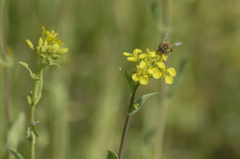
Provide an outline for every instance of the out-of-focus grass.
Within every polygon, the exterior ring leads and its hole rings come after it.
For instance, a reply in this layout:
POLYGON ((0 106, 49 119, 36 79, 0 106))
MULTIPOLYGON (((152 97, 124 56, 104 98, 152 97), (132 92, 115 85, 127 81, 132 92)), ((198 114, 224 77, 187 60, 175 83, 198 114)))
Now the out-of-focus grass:
MULTIPOLYGON (((7 2, 7 43, 14 53, 15 61, 26 61, 34 71, 37 56, 26 47, 24 41, 28 38, 35 44, 41 34, 41 26, 43 25, 49 30, 53 29, 59 33, 58 38, 64 41, 69 50, 65 57, 58 62, 62 64, 62 70, 51 66, 45 70, 45 81, 42 99, 36 107, 36 120, 40 121, 38 128, 41 135, 37 140, 36 150, 37 158, 53 159, 58 158, 87 158, 91 159, 96 158, 102 159, 106 158, 106 149, 110 148, 116 152, 118 151, 127 106, 129 99, 129 91, 127 83, 118 70, 118 66, 127 71, 135 67, 122 56, 123 51, 131 52, 134 48, 144 49, 156 49, 163 38, 158 29, 158 23, 152 14, 150 1, 142 0, 123 0, 119 1, 103 0, 71 0, 49 1, 45 0, 29 1, 21 1, 13 0, 7 2)), ((164 141, 163 156, 167 159, 173 158, 186 159, 239 158, 240 128, 239 124, 240 118, 239 105, 240 87, 239 83, 240 79, 239 51, 240 45, 239 1, 235 0, 230 2, 216 0, 208 1, 186 0, 182 1, 172 0, 170 28, 170 42, 183 41, 183 45, 175 49, 173 53, 169 54, 169 65, 177 69, 184 55, 189 55, 189 60, 185 67, 174 93, 171 97, 166 122, 166 131, 164 141)), ((140 111, 133 118, 129 131, 125 151, 125 158, 151 158, 154 144, 154 138, 157 121, 159 104, 153 99, 148 101, 140 111)), ((29 114, 30 109, 26 99, 27 94, 31 90, 33 82, 26 70, 16 63, 11 70, 12 78, 13 113, 15 121, 22 110, 29 114)), ((6 158, 6 154, 2 149, 6 142, 7 127, 4 104, 4 93, 0 91, 0 158, 6 158)), ((140 86, 137 98, 146 93, 155 92, 160 81, 151 80, 148 86, 140 86)), ((20 143, 18 150, 25 158, 29 158, 29 146, 27 141, 20 143)), ((0 72, 0 88, 3 88, 3 74, 0 72)))

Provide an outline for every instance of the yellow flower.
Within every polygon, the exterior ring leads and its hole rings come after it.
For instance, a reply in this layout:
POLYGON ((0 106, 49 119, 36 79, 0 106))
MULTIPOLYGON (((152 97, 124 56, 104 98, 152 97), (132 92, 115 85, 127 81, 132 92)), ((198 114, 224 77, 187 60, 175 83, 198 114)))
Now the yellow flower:
POLYGON ((176 75, 176 70, 175 69, 171 67, 171 68, 166 69, 164 72, 163 78, 164 77, 165 78, 165 82, 168 84, 172 84, 174 80, 173 77, 177 76, 176 75), (169 75, 165 75, 168 73, 169 73, 169 75))
POLYGON ((148 83, 148 79, 149 77, 146 70, 148 69, 141 69, 140 66, 137 66, 137 73, 134 73, 132 76, 133 81, 138 82, 139 80, 139 83, 143 85, 147 85, 148 83))
POLYGON ((142 69, 147 69, 147 63, 142 60, 139 64, 139 68, 142 69))
POLYGON ((152 51, 152 53, 147 47, 146 52, 147 53, 141 53, 143 54, 139 55, 139 58, 142 59, 149 58, 149 57, 153 58, 157 56, 157 52, 156 51, 152 51))
POLYGON ((55 43, 59 44, 63 44, 59 39, 55 38, 58 34, 53 31, 55 30, 52 30, 51 34, 47 29, 47 32, 44 26, 42 26, 43 32, 42 33, 43 39, 47 41, 49 45, 50 44, 51 45, 55 43), (46 33, 46 38, 45 36, 46 33))
POLYGON ((156 67, 149 67, 148 72, 151 76, 152 75, 153 78, 158 79, 162 76, 162 74, 160 70, 156 67))
POLYGON ((142 50, 138 49, 135 49, 133 52, 133 53, 124 52, 123 54, 124 56, 128 56, 127 59, 129 61, 134 62, 138 62, 139 60, 139 54, 142 53, 142 50))

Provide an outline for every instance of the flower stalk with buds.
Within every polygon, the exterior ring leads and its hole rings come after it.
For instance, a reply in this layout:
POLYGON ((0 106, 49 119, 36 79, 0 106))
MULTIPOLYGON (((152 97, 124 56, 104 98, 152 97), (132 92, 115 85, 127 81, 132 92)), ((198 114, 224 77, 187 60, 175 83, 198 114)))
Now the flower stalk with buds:
POLYGON ((28 47, 36 52, 40 57, 41 58, 40 63, 38 66, 38 69, 36 73, 33 73, 30 68, 29 68, 27 63, 23 62, 18 62, 21 64, 29 70, 30 74, 34 81, 33 89, 28 95, 27 99, 29 104, 31 105, 30 122, 27 133, 28 133, 27 138, 30 142, 31 146, 31 159, 35 159, 35 147, 36 139, 39 135, 38 131, 37 133, 36 124, 39 122, 34 120, 35 108, 36 104, 38 103, 42 95, 43 79, 43 68, 48 67, 46 66, 54 65, 59 67, 61 66, 53 62, 68 51, 68 48, 60 48, 60 47, 63 43, 55 37, 58 35, 54 31, 54 30, 50 33, 51 32, 45 30, 44 26, 43 25, 42 38, 41 36, 35 48, 31 41, 27 39, 26 41, 25 41, 28 47))

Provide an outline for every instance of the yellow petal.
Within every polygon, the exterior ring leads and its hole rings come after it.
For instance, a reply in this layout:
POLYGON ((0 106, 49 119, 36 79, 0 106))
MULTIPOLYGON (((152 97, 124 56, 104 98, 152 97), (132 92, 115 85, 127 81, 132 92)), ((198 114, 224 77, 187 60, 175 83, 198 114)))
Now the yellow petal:
POLYGON ((148 71, 147 72, 147 73, 152 74, 157 70, 152 67, 149 67, 148 71))
POLYGON ((153 51, 149 53, 151 55, 149 56, 153 58, 154 56, 155 58, 157 54, 156 51, 153 51))
POLYGON ((140 49, 136 49, 132 52, 135 54, 137 54, 142 53, 142 50, 140 49))
POLYGON ((131 56, 133 54, 127 53, 129 52, 124 52, 123 55, 126 56, 131 56))
POLYGON ((146 53, 142 53, 144 54, 139 55, 140 60, 141 59, 145 59, 148 55, 146 53))
POLYGON ((150 51, 147 47, 146 52, 147 53, 151 52, 150 51))
POLYGON ((139 81, 140 79, 140 74, 138 73, 136 73, 132 75, 132 79, 135 81, 139 81))
POLYGON ((159 79, 162 75, 162 74, 158 69, 157 72, 156 70, 154 74, 151 75, 156 79, 159 79))
POLYGON ((139 60, 137 58, 133 57, 128 57, 127 60, 133 62, 137 62, 139 60))
POLYGON ((169 56, 162 54, 162 56, 161 56, 164 61, 167 61, 167 57, 169 56))
POLYGON ((172 68, 168 68, 167 71, 172 77, 175 77, 176 75, 176 70, 175 69, 171 67, 172 68))
POLYGON ((166 68, 164 63, 160 61, 160 62, 157 63, 158 67, 162 69, 165 69, 166 68))
POLYGON ((143 69, 147 68, 147 63, 146 63, 143 61, 141 61, 139 65, 140 70, 141 69, 143 69))
POLYGON ((165 78, 165 82, 168 84, 172 84, 173 82, 173 77, 166 75, 165 78))
POLYGON ((45 34, 48 35, 44 26, 42 26, 42 28, 45 34))
POLYGON ((148 76, 146 75, 142 76, 140 78, 140 84, 145 85, 149 84, 148 83, 148 76))

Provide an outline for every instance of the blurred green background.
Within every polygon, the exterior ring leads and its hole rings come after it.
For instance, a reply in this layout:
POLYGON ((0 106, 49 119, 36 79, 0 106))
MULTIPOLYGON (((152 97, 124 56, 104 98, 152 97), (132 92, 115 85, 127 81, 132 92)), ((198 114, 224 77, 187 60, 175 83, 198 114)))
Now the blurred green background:
MULTIPOLYGON (((106 159, 107 153, 106 149, 111 149, 118 153, 120 141, 126 115, 126 108, 130 100, 128 84, 118 69, 120 66, 129 73, 135 68, 134 64, 126 60, 122 52, 132 52, 135 48, 156 50, 162 39, 162 33, 166 30, 170 33, 169 41, 172 43, 176 41, 182 41, 184 45, 174 48, 174 52, 169 54, 168 66, 176 68, 177 74, 174 84, 170 86, 159 80, 151 79, 147 86, 141 86, 137 92, 136 100, 144 94, 159 91, 163 93, 150 98, 143 107, 132 119, 127 139, 124 155, 126 159, 220 159, 240 159, 240 53, 240 0, 234 0, 137 0, 8 0, 6 4, 6 32, 8 51, 14 58, 16 64, 11 68, 12 86, 12 97, 13 117, 14 121, 19 119, 24 127, 20 136, 23 140, 18 145, 17 149, 26 159, 30 158, 29 143, 25 138, 30 116, 30 107, 25 98, 33 86, 33 81, 30 77, 28 71, 16 62, 21 61, 27 62, 32 70, 36 71, 39 57, 25 45, 25 40, 30 39, 35 46, 42 32, 41 25, 45 26, 47 30, 54 30, 59 33, 58 37, 70 51, 55 62, 61 64, 61 69, 54 66, 44 69, 44 80, 43 95, 36 109, 35 119, 40 122, 37 126, 41 136, 37 138, 36 151, 36 159, 106 159)), ((7 134, 9 128, 6 117, 3 67, 0 72, 0 159, 8 159, 8 154, 6 150, 7 134)))

